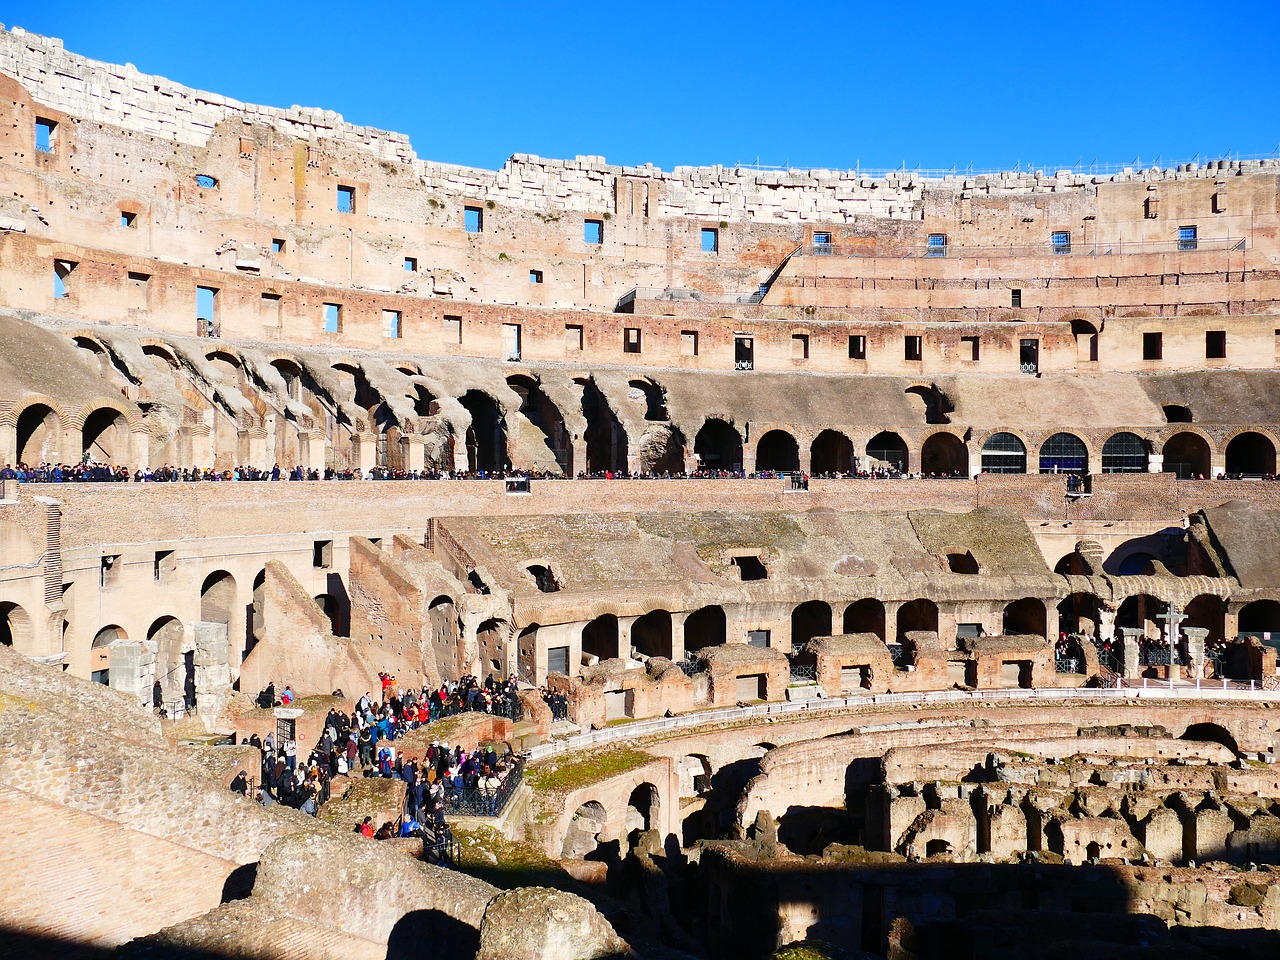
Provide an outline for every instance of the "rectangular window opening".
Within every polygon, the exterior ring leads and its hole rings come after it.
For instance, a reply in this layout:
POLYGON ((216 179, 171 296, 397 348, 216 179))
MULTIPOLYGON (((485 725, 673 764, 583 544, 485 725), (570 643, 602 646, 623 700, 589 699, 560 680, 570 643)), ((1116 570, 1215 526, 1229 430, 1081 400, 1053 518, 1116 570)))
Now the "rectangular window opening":
POLYGON ((520 361, 522 354, 521 331, 521 324, 505 323, 502 326, 502 335, 504 356, 507 361, 520 361))
POLYGON ((1197 226, 1179 226, 1178 247, 1179 251, 1185 251, 1196 250, 1198 245, 1197 226))
POLYGON ((960 338, 962 346, 967 345, 969 348, 969 355, 967 359, 975 362, 980 359, 980 336, 963 336, 960 338))
POLYGON ((1010 290, 1010 306, 1013 308, 1022 308, 1022 290, 1019 288, 1014 288, 1010 290))
POLYGON ((741 371, 752 371, 754 367, 754 341, 752 337, 746 336, 735 336, 735 369, 741 371))
POLYGON ((947 234, 936 233, 927 235, 926 256, 935 258, 946 257, 947 253, 947 234))
POLYGON ((747 631, 748 645, 760 648, 768 648, 771 644, 771 630, 758 629, 756 630, 751 630, 747 631))
POLYGON ((155 551, 153 566, 153 580, 160 581, 176 570, 175 551, 171 550, 155 551))
POLYGON ((120 225, 124 228, 131 228, 135 227, 137 216, 136 212, 126 211, 121 211, 120 218, 120 225))
POLYGON ((583 334, 584 329, 582 325, 574 324, 570 324, 565 326, 565 344, 567 350, 575 352, 582 351, 584 347, 583 334))
POLYGON ((1062 230, 1051 232, 1051 240, 1052 250, 1055 255, 1060 254, 1069 254, 1071 251, 1071 236, 1070 231, 1062 230))
POLYGON ((1162 332, 1147 332, 1142 334, 1142 359, 1148 361, 1162 360, 1162 332))
POLYGON ((701 228, 701 251, 707 253, 718 253, 719 249, 719 230, 716 228, 701 228))
POLYGON ((268 293, 262 293, 260 300, 260 312, 262 321, 270 326, 279 326, 281 322, 281 311, 282 299, 280 295, 268 293))
POLYGON ((324 333, 336 334, 341 332, 342 328, 342 308, 340 304, 330 303, 323 303, 322 312, 324 328, 324 333))
POLYGON ((382 312, 383 337, 389 339, 401 339, 401 324, 402 316, 400 311, 385 309, 382 312))
POLYGON ((624 328, 624 353, 638 354, 641 353, 641 328, 624 328))
POLYGON ((78 264, 72 261, 62 260, 54 260, 53 279, 54 299, 68 299, 71 295, 70 278, 78 264))
POLYGON ((699 336, 697 331, 681 331, 681 356, 691 357, 698 355, 699 344, 698 343, 699 336))
POLYGON ((467 233, 479 233, 483 231, 483 208, 474 206, 466 206, 464 209, 464 227, 467 233))
POLYGON ((1211 330, 1206 332, 1206 359, 1226 359, 1227 353, 1226 330, 1211 330))
POLYGON ((112 585, 118 578, 123 567, 121 555, 103 555, 100 560, 100 586, 105 587, 112 585))
POLYGON ((35 146, 37 151, 48 153, 55 152, 57 144, 57 122, 46 118, 36 117, 35 122, 35 146))
POLYGON ((792 339, 792 359, 803 360, 809 359, 810 338, 808 334, 793 334, 792 339))
POLYGON ((544 275, 542 270, 529 270, 529 280, 531 284, 542 284, 544 279, 544 275))
POLYGON ((213 337, 218 334, 216 307, 218 289, 213 287, 198 286, 196 292, 197 332, 199 336, 213 337))
POLYGON ((753 555, 732 557, 731 561, 732 565, 737 567, 742 581, 755 581, 766 580, 768 576, 767 568, 759 556, 753 555))
POLYGON ((866 359, 867 353, 867 339, 865 335, 850 335, 848 338, 848 355, 850 359, 856 359, 861 360, 866 359))
POLYGON ((462 317, 454 315, 444 315, 443 320, 443 326, 445 341, 447 343, 461 344, 462 340, 462 317))
POLYGON ((319 540, 313 542, 313 567, 319 569, 331 568, 333 561, 333 541, 329 540, 319 540))
POLYGON ((603 241, 603 221, 591 219, 584 220, 583 237, 585 243, 593 245, 600 245, 603 241))
POLYGON ((922 336, 916 335, 904 336, 904 358, 908 361, 918 361, 922 360, 922 336))
POLYGON ((337 188, 336 207, 338 213, 351 214, 355 213, 356 197, 356 190, 354 186, 340 185, 337 188))
POLYGON ((273 238, 271 244, 272 253, 283 253, 285 250, 285 245, 286 241, 282 238, 273 238))
POLYGON ((1040 340, 1035 338, 1020 339, 1019 346, 1019 368, 1021 373, 1039 376, 1039 358, 1040 340))
POLYGON ((813 253, 816 255, 826 255, 831 253, 832 249, 832 234, 828 232, 815 232, 813 235, 813 253))
POLYGON ((403 261, 403 268, 405 272, 417 272, 418 268, 418 260, 414 257, 405 257, 403 261))

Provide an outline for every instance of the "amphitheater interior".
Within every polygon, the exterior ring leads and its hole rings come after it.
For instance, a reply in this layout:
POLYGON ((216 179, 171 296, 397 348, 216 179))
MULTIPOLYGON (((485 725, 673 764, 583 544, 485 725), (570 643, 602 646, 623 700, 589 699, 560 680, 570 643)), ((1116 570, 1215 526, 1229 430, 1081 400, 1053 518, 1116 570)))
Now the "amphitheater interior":
POLYGON ((497 171, 422 160, 404 135, 351 124, 330 110, 255 106, 68 52, 59 40, 11 28, 0 37, 0 717, 1 952, 4 956, 592 958, 1274 957, 1280 949, 1280 775, 1277 771, 1280 543, 1280 160, 927 177, 911 172, 627 167, 515 154, 497 171), (366 816, 398 825, 406 797, 402 780, 340 774, 315 817, 227 789, 262 770, 251 735, 294 736, 303 756, 383 671, 404 690, 490 676, 521 688, 506 716, 473 711, 411 732, 397 748, 412 760, 438 741, 522 756, 500 806, 456 815, 447 858, 423 837, 373 841, 351 831, 366 816), (297 695, 285 708, 258 705, 268 683, 297 695))

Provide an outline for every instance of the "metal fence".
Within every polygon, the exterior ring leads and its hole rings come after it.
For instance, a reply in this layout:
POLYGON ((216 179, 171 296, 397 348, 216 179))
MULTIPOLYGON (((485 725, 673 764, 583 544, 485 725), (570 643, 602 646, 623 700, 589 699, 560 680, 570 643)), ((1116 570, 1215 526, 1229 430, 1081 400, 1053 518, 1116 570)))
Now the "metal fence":
POLYGON ((816 664, 810 664, 790 663, 790 678, 792 682, 811 682, 816 681, 816 664))
POLYGON ((985 702, 1025 702, 1104 701, 1134 699, 1171 700, 1188 699, 1280 703, 1280 690, 1263 690, 1254 682, 1208 681, 1202 684, 1171 686, 1163 681, 1143 681, 1141 685, 1094 688, 1050 688, 1028 689, 1015 688, 970 691, 950 690, 915 693, 860 695, 789 702, 773 702, 752 706, 713 709, 675 717, 636 721, 619 727, 587 732, 534 747, 526 754, 531 761, 594 746, 701 727, 707 725, 772 718, 808 716, 842 712, 856 713, 863 709, 886 705, 905 706, 916 704, 967 704, 985 702))
POLYGON ((517 758, 515 765, 497 787, 492 789, 481 786, 447 791, 445 799, 445 815, 479 816, 491 817, 500 815, 523 779, 524 763, 523 758, 517 758))

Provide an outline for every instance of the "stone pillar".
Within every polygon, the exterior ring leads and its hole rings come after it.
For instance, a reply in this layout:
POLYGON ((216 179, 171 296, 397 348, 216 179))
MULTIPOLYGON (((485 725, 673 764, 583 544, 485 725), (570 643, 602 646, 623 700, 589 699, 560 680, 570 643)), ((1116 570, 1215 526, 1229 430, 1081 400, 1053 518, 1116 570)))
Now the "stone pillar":
POLYGON ((326 465, 326 453, 327 439, 324 431, 300 431, 298 435, 299 447, 299 457, 302 466, 308 469, 315 469, 323 471, 326 465))
POLYGON ((1138 679, 1141 671, 1140 658, 1140 642, 1144 636, 1144 630, 1140 628, 1123 627, 1118 629, 1121 635, 1120 646, 1122 659, 1123 677, 1128 680, 1138 679))
POLYGON ((401 442, 404 448, 403 469, 407 471, 425 471, 425 439, 422 435, 406 434, 401 436, 401 442))
POLYGON ((273 460, 269 453, 266 429, 259 427, 253 427, 242 432, 242 443, 246 459, 242 461, 243 464, 265 468, 269 468, 273 460))
POLYGON ((1205 642, 1209 632, 1208 628, 1188 627, 1183 627, 1181 631, 1184 638, 1179 645, 1182 655, 1182 660, 1186 666, 1188 678, 1194 680, 1204 676, 1205 658, 1205 642))
POLYGON ((579 473, 585 473, 587 469, 587 445, 585 439, 574 438, 570 443, 572 455, 571 469, 574 477, 579 473))
POLYGON ((131 448, 132 462, 135 467, 145 469, 150 466, 150 435, 144 428, 131 432, 131 448))
POLYGON ((799 447, 798 451, 799 455, 798 463, 800 471, 806 474, 812 474, 812 453, 811 442, 808 444, 798 441, 799 447))
POLYGON ((195 624, 195 651, 194 656, 197 708, 198 714, 207 721, 213 720, 221 711, 225 698, 231 687, 228 627, 225 623, 200 621, 195 624))
POLYGON ((1116 626, 1115 628, 1116 611, 1099 607, 1098 618, 1098 633, 1099 639, 1105 642, 1110 641, 1114 642, 1116 626))
POLYGON ((363 473, 373 468, 377 463, 377 456, 378 436, 371 432, 364 431, 353 434, 353 458, 356 466, 363 473))
POLYGON ((671 658, 673 662, 680 662, 686 658, 685 641, 685 622, 690 612, 671 613, 671 627, 672 631, 671 640, 671 658))
POLYGON ((698 468, 698 458, 691 445, 685 446, 685 454, 683 458, 683 469, 686 474, 693 474, 698 468))
POLYGON ((109 686, 135 698, 143 706, 150 706, 155 667, 155 646, 147 642, 119 639, 109 645, 110 655, 109 686))
POLYGON ((634 655, 632 648, 632 628, 639 616, 618 616, 618 647, 619 657, 631 660, 634 655))

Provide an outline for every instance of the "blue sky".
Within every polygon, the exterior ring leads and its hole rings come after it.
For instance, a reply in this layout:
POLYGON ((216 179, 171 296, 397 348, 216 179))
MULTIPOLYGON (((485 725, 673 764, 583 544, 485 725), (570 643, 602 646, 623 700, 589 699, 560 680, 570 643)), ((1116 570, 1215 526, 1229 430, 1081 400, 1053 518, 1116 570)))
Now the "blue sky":
POLYGON ((117 3, 41 0, 0 1, 0 21, 64 39, 67 49, 247 101, 286 107, 294 103, 336 110, 350 121, 406 132, 422 158, 496 169, 514 152, 554 157, 603 154, 611 163, 661 166, 752 163, 814 167, 1007 169, 1096 162, 1172 162, 1201 154, 1273 155, 1280 146, 1280 104, 1275 77, 1280 54, 1280 2, 1247 0, 1233 4, 1165 3, 984 4, 716 3, 587 4, 552 1, 518 4, 352 3, 117 3))

